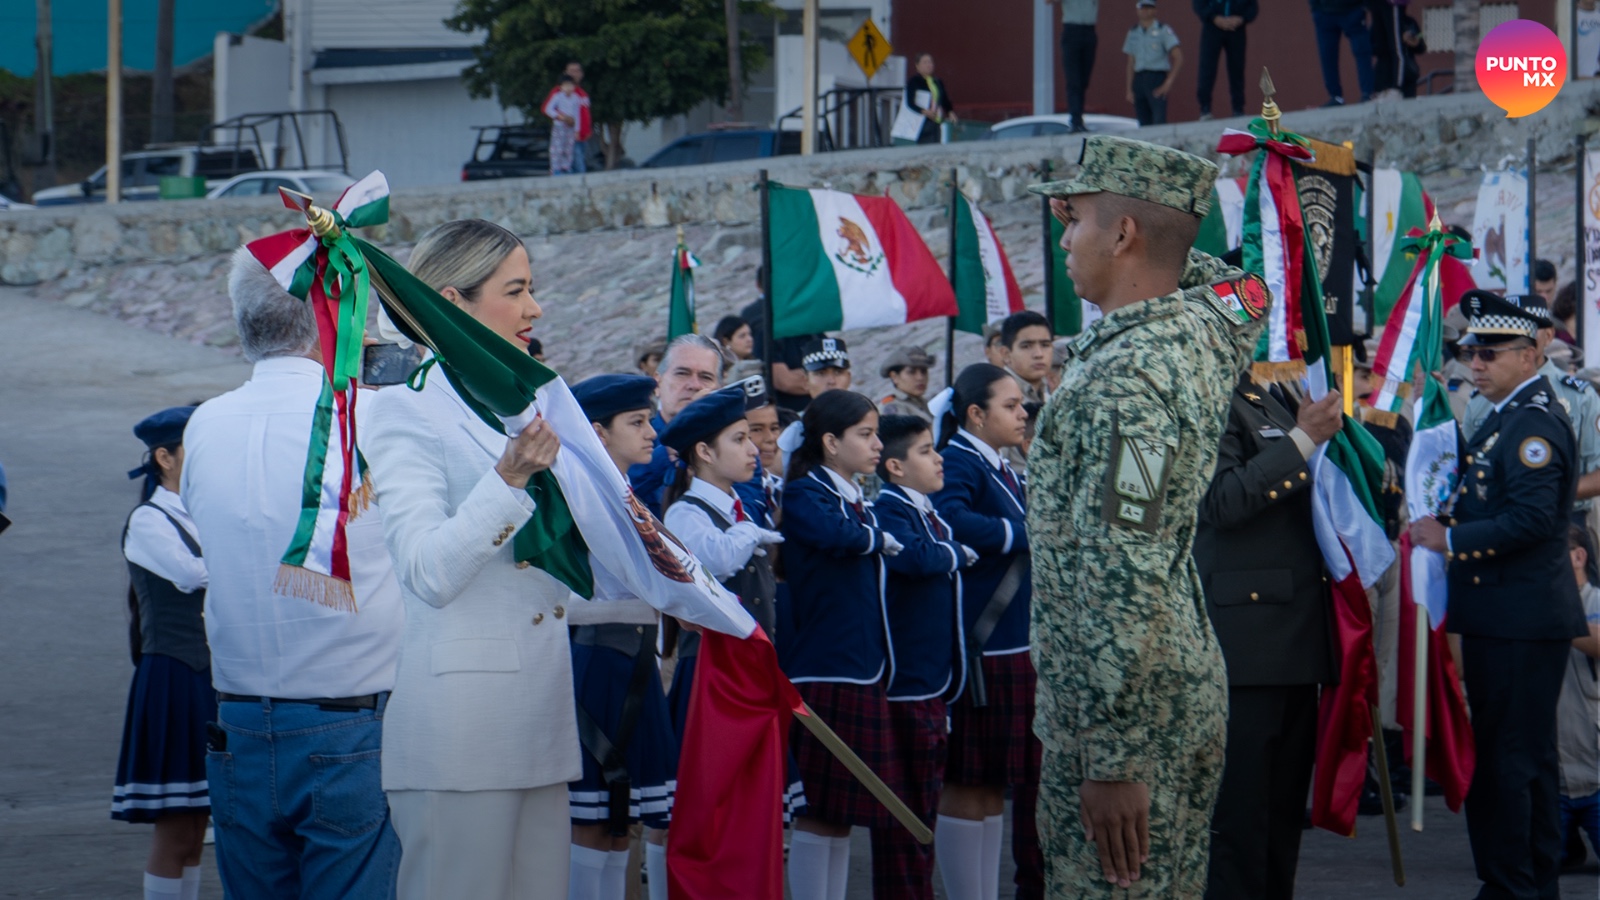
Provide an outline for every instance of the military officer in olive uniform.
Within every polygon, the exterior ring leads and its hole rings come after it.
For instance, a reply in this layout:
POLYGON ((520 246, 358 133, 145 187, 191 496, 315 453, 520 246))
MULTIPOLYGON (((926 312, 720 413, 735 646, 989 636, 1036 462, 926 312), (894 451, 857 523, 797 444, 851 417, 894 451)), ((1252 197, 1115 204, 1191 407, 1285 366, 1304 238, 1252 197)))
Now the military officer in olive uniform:
POLYGON ((1520 299, 1474 290, 1462 299, 1469 323, 1459 349, 1469 358, 1475 384, 1492 409, 1465 447, 1460 487, 1450 519, 1423 518, 1410 527, 1414 543, 1450 555, 1447 627, 1461 635, 1465 679, 1476 747, 1476 766, 1466 802, 1467 823, 1483 900, 1556 898, 1563 842, 1559 827, 1559 766, 1556 739, 1556 709, 1571 639, 1588 632, 1567 549, 1568 509, 1574 497, 1578 456, 1573 431, 1549 381, 1538 372, 1543 356, 1536 343, 1537 330, 1551 324, 1541 313, 1520 307, 1520 299))
POLYGON ((1105 314, 1069 345, 1061 383, 1042 410, 1028 462, 1034 603, 1030 645, 1038 672, 1035 732, 1045 746, 1037 815, 1050 898, 1201 898, 1205 887, 1211 812, 1222 768, 1227 699, 1223 659, 1209 620, 1192 554, 1198 506, 1210 482, 1232 390, 1261 329, 1269 295, 1263 281, 1190 249, 1210 200, 1217 169, 1212 163, 1173 149, 1110 135, 1088 136, 1075 179, 1031 187, 1046 196, 1065 227, 1066 268, 1080 294, 1105 314))
POLYGON ((1213 823, 1207 900, 1287 900, 1293 896, 1304 809, 1314 762, 1319 686, 1337 681, 1325 568, 1313 526, 1311 456, 1343 427, 1342 398, 1336 390, 1292 413, 1273 391, 1254 383, 1247 371, 1235 387, 1211 485, 1201 502, 1193 555, 1205 588, 1208 610, 1226 661, 1229 690, 1226 758, 1213 823))
MULTIPOLYGON (((1538 372, 1549 381, 1560 405, 1569 418, 1577 439, 1579 476, 1572 511, 1572 522, 1586 528, 1587 516, 1596 496, 1600 494, 1600 394, 1588 380, 1566 373, 1543 353, 1554 339, 1555 332, 1545 300, 1537 295, 1522 295, 1512 299, 1516 306, 1538 316, 1548 324, 1539 328, 1536 342, 1543 363, 1538 372)), ((1462 420, 1462 433, 1470 442, 1494 406, 1482 393, 1474 392, 1462 420)))

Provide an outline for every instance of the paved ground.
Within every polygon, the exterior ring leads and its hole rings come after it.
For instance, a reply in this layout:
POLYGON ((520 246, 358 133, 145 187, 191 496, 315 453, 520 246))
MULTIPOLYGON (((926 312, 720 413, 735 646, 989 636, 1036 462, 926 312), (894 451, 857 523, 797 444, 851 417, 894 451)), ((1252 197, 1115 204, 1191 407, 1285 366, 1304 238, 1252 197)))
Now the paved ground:
MULTIPOLYGON (((149 829, 113 823, 107 814, 128 680, 124 602, 126 571, 116 548, 124 516, 135 501, 135 488, 122 474, 137 463, 142 449, 129 430, 135 421, 157 408, 207 397, 237 385, 248 373, 237 357, 130 326, 92 313, 0 288, 0 456, 11 485, 7 514, 17 523, 0 538, 0 897, 137 898, 149 829)), ((1362 819, 1357 841, 1315 832, 1307 834, 1298 895, 1305 900, 1396 897, 1423 900, 1470 897, 1476 889, 1462 823, 1435 800, 1430 803, 1427 832, 1403 835, 1409 886, 1393 887, 1380 819, 1362 819)), ((865 835, 857 833, 851 898, 870 895, 865 835)), ((1585 871, 1562 879, 1567 898, 1600 897, 1593 864, 1585 871)), ((205 897, 221 897, 209 857, 205 897)))

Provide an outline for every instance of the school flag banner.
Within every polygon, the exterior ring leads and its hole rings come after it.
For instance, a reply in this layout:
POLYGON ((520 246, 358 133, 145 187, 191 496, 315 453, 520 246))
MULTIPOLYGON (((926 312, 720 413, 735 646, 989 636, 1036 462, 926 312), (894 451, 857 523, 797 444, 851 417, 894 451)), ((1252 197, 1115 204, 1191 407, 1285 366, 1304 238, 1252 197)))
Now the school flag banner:
POLYGON ((972 200, 959 194, 950 215, 955 228, 954 291, 958 308, 955 324, 956 330, 980 335, 985 324, 999 321, 1024 308, 1022 293, 1005 252, 989 220, 972 200))
POLYGON ((1528 184, 1525 172, 1516 169, 1485 173, 1480 186, 1472 230, 1472 244, 1479 249, 1480 257, 1472 272, 1477 288, 1520 294, 1529 291, 1528 184))
POLYGON ((693 270, 699 266, 701 262, 686 248, 681 228, 678 233, 678 241, 673 251, 667 339, 669 342, 681 335, 698 332, 696 313, 693 270))
MULTIPOLYGON (((1373 254, 1371 275, 1374 282, 1374 330, 1388 320, 1392 308, 1402 294, 1413 268, 1414 258, 1407 258, 1400 241, 1413 230, 1425 228, 1433 214, 1433 205, 1415 174, 1394 169, 1377 169, 1371 175, 1373 216, 1367 227, 1372 230, 1373 254)), ((1361 215, 1366 207, 1358 206, 1361 215)))
POLYGON ((814 333, 899 324, 929 318, 955 316, 958 311, 955 293, 942 268, 894 199, 819 189, 800 189, 769 183, 770 274, 773 336, 780 338, 814 333))
POLYGON ((1600 360, 1600 150, 1590 150, 1585 155, 1584 162, 1583 193, 1577 199, 1580 210, 1584 249, 1579 282, 1584 359, 1590 361, 1600 360))
MULTIPOLYGON (((1377 503, 1382 484, 1382 449, 1366 430, 1346 415, 1343 428, 1317 450, 1312 459, 1314 530, 1333 583, 1335 632, 1341 653, 1340 682, 1322 693, 1312 799, 1312 824, 1340 834, 1351 835, 1366 773, 1367 744, 1372 732, 1371 708, 1377 703, 1377 671, 1372 640, 1372 612, 1366 593, 1395 559, 1377 503)), ((1228 131, 1218 149, 1228 154, 1256 153, 1246 194, 1242 243, 1243 269, 1262 275, 1274 292, 1268 332, 1256 359, 1271 363, 1265 373, 1280 377, 1297 362, 1314 400, 1324 397, 1333 383, 1329 338, 1319 273, 1301 205, 1293 163, 1313 160, 1310 142, 1299 135, 1274 130, 1260 117, 1244 132, 1228 131)))

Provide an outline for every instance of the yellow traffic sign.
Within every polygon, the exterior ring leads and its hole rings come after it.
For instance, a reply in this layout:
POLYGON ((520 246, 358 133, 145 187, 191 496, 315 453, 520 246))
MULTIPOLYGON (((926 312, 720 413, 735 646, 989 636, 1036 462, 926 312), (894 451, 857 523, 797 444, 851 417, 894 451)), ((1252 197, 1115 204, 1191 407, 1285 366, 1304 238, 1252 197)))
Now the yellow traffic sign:
POLYGON ((869 79, 885 64, 893 49, 869 16, 847 43, 847 49, 869 79))

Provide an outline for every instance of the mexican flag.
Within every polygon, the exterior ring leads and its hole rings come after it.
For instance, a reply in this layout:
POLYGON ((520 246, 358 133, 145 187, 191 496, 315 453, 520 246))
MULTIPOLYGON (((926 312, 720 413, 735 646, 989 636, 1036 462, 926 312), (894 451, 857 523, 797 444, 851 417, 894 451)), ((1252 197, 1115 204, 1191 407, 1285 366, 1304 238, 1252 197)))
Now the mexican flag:
MULTIPOLYGON (((1406 257, 1402 239, 1414 229, 1425 229, 1435 210, 1432 201, 1422 189, 1419 178, 1415 174, 1394 169, 1378 169, 1372 173, 1373 221, 1367 224, 1373 231, 1372 277, 1377 285, 1374 296, 1374 323, 1381 325, 1387 321, 1394 306, 1400 298, 1413 269, 1413 260, 1406 257)), ((1358 215, 1365 215, 1365 203, 1357 202, 1358 215)))
POLYGON ((972 200, 962 195, 956 200, 951 217, 955 229, 954 291, 959 311, 955 323, 956 330, 980 335, 985 324, 999 321, 1024 308, 1021 291, 1004 250, 987 218, 972 200))
POLYGON ((685 246, 680 228, 678 242, 673 251, 667 337, 668 342, 682 335, 699 331, 697 325, 693 271, 701 263, 685 246))
POLYGON ((778 338, 831 331, 900 324, 927 318, 955 316, 958 312, 955 296, 945 272, 893 199, 821 189, 797 189, 769 183, 770 273, 773 335, 778 338))
MULTIPOLYGON (((1332 581, 1334 626, 1341 657, 1340 683, 1322 693, 1312 803, 1312 824, 1340 834, 1353 835, 1359 798, 1365 782, 1368 739, 1372 736, 1371 708, 1377 704, 1377 671, 1372 640, 1372 611, 1366 592, 1395 560, 1377 504, 1383 477, 1382 448, 1363 427, 1346 415, 1343 428, 1312 455, 1314 530, 1332 581)), ((1321 400, 1334 382, 1321 282, 1305 221, 1292 162, 1313 159, 1309 141, 1299 135, 1272 130, 1259 118, 1244 132, 1226 132, 1218 149, 1235 155, 1258 150, 1247 187, 1242 240, 1244 269, 1264 275, 1275 300, 1257 360, 1268 362, 1267 373, 1281 378, 1291 367, 1303 370, 1312 400, 1321 400)))

